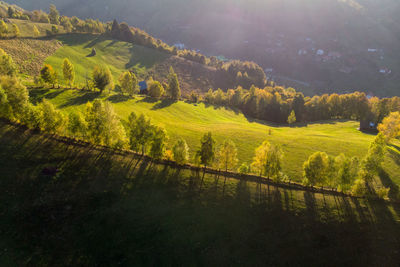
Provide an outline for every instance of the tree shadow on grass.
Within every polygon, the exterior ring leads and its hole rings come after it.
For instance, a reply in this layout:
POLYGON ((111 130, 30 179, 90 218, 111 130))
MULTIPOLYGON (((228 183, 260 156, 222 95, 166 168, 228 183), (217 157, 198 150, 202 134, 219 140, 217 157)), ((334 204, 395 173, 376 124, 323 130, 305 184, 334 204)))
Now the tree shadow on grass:
POLYGON ((117 95, 113 95, 107 98, 107 100, 113 103, 118 103, 125 102, 133 98, 130 98, 132 97, 126 95, 120 94, 115 94, 117 95))
POLYGON ((89 91, 87 92, 80 92, 80 95, 71 99, 70 99, 60 106, 61 109, 64 108, 72 106, 85 104, 94 100, 100 96, 101 94, 101 92, 95 92, 89 91))
POLYGON ((162 109, 168 107, 177 102, 176 100, 168 99, 164 99, 154 105, 151 109, 152 110, 157 110, 162 109))
POLYGON ((146 96, 146 97, 140 100, 139 102, 148 103, 156 103, 160 100, 152 97, 146 96))
POLYGON ((378 173, 379 177, 381 181, 384 186, 390 189, 389 192, 389 196, 388 194, 389 199, 394 200, 398 200, 399 192, 399 186, 392 181, 389 175, 383 168, 379 168, 378 173))

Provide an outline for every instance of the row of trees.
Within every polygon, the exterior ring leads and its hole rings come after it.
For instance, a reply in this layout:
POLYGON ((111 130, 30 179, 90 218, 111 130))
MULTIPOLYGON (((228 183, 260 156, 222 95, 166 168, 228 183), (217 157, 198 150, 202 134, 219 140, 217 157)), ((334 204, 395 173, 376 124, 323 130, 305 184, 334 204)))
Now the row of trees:
POLYGON ((240 109, 246 114, 254 118, 280 123, 285 123, 289 121, 293 123, 294 121, 301 122, 334 119, 367 119, 373 122, 379 123, 391 112, 400 111, 400 98, 398 97, 380 99, 376 97, 369 98, 363 93, 357 92, 339 95, 335 94, 310 97, 306 97, 301 93, 292 88, 285 88, 277 86, 272 87, 268 86, 262 89, 253 86, 248 90, 239 87, 234 90, 230 88, 226 93, 220 89, 214 91, 211 89, 205 94, 204 101, 211 104, 227 106, 240 109))
MULTIPOLYGON (((11 58, 0 49, 0 116, 10 120, 20 122, 33 129, 40 129, 44 131, 86 140, 96 144, 119 148, 129 148, 142 154, 147 154, 156 160, 164 158, 174 160, 179 164, 184 164, 190 161, 190 153, 186 140, 178 139, 169 151, 167 147, 167 134, 165 130, 152 124, 150 120, 143 115, 131 114, 126 122, 122 122, 115 112, 111 103, 97 99, 93 102, 87 104, 84 112, 73 112, 67 115, 58 110, 48 101, 44 100, 36 106, 30 103, 27 89, 19 81, 16 77, 16 67, 11 58)), ((349 158, 342 154, 334 158, 323 152, 315 152, 304 164, 304 184, 335 187, 342 191, 351 191, 358 195, 364 195, 373 192, 373 183, 375 175, 377 175, 383 161, 386 144, 392 139, 400 136, 400 114, 396 112, 385 118, 379 128, 381 132, 371 144, 367 154, 361 162, 357 157, 349 158)), ((207 133, 201 138, 199 149, 192 154, 195 165, 212 166, 225 171, 231 171, 236 169, 238 161, 236 144, 226 139, 217 149, 216 142, 211 133, 207 133)), ((279 181, 285 176, 281 173, 283 153, 280 147, 266 141, 255 150, 254 160, 250 167, 242 163, 237 172, 244 173, 255 173, 279 181)), ((73 71, 67 60, 64 61, 65 75, 73 71)), ((378 191, 379 195, 386 195, 388 190, 384 188, 378 191)))
MULTIPOLYGON (((148 83, 149 88, 148 92, 150 96, 157 98, 161 97, 165 95, 170 99, 179 100, 181 97, 181 91, 178 77, 171 66, 167 79, 167 82, 163 86, 160 82, 150 79, 148 83)), ((91 89, 98 88, 102 93, 105 89, 114 90, 114 85, 113 76, 109 68, 104 66, 97 66, 93 69, 91 81, 87 81, 87 88, 91 89)), ((122 93, 132 96, 139 93, 138 80, 135 74, 129 70, 120 75, 118 80, 122 93)), ((36 82, 38 85, 49 84, 54 87, 59 81, 59 75, 50 64, 45 64, 40 72, 40 76, 36 78, 36 82)), ((62 65, 63 77, 65 83, 70 87, 74 86, 75 76, 74 65, 66 58, 65 58, 62 65)))

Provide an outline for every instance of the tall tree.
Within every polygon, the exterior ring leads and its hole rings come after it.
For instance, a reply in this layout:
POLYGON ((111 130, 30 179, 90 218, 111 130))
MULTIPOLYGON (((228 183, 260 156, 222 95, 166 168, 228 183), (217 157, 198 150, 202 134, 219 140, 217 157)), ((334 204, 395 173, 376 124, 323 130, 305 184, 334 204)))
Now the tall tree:
POLYGON ((206 167, 212 165, 210 164, 214 161, 215 155, 215 141, 213 137, 211 132, 207 132, 209 133, 204 134, 200 142, 201 144, 200 149, 198 153, 200 157, 201 164, 202 164, 206 167))
POLYGON ((171 65, 169 72, 168 79, 168 96, 173 99, 175 100, 179 100, 181 96, 181 92, 180 85, 178 79, 178 77, 171 65))
POLYGON ((112 87, 113 83, 113 78, 111 73, 108 67, 102 66, 96 66, 93 71, 92 75, 95 86, 98 89, 102 92, 107 88, 108 88, 112 87))
POLYGON ((181 138, 179 139, 178 139, 174 146, 172 150, 173 154, 173 158, 175 161, 177 163, 181 165, 182 165, 188 162, 189 158, 189 148, 185 140, 181 138))
POLYGON ((304 177, 303 184, 308 185, 324 185, 328 175, 329 171, 330 163, 329 156, 324 152, 316 152, 311 155, 307 161, 303 165, 303 173, 304 177))
POLYGON ((41 70, 40 73, 40 75, 43 81, 49 84, 53 84, 52 85, 54 89, 56 82, 57 84, 58 76, 58 75, 51 65, 47 64, 45 64, 41 70))
POLYGON ((48 16, 51 24, 59 25, 60 23, 60 15, 55 5, 51 4, 50 7, 50 11, 48 16))
POLYGON ((281 168, 281 162, 283 155, 282 150, 277 146, 268 142, 269 141, 264 141, 262 145, 256 149, 254 160, 252 166, 256 168, 259 171, 260 175, 264 175, 269 178, 273 178, 278 181, 281 168))
POLYGON ((153 129, 152 139, 150 149, 149 155, 154 159, 161 159, 164 155, 165 154, 166 140, 167 136, 165 130, 159 127, 152 127, 153 129))
POLYGON ((22 120, 25 114, 25 112, 29 102, 29 96, 28 91, 24 85, 22 85, 20 81, 14 76, 0 76, 0 86, 4 91, 7 97, 7 101, 11 108, 10 113, 10 119, 22 120))
POLYGON ((225 170, 225 171, 232 170, 235 168, 238 162, 237 155, 237 150, 236 146, 234 142, 230 140, 225 140, 218 150, 217 156, 218 160, 218 167, 225 170))
POLYGON ((360 172, 360 176, 367 184, 373 181, 374 176, 378 173, 380 167, 384 160, 384 156, 385 152, 386 144, 385 136, 381 133, 379 133, 372 143, 371 143, 366 157, 362 160, 361 165, 360 172))
POLYGON ((73 137, 84 137, 86 136, 87 128, 87 122, 86 122, 84 117, 80 112, 76 113, 77 112, 71 112, 70 114, 69 112, 68 123, 68 127, 67 129, 69 134, 73 137))
POLYGON ((134 112, 132 112, 129 117, 128 120, 127 128, 130 148, 135 151, 139 152, 141 150, 142 155, 145 154, 152 139, 154 131, 153 132, 153 127, 151 124, 150 119, 147 119, 142 113, 138 118, 134 112))
POLYGON ((129 94, 131 96, 138 92, 138 82, 135 74, 129 71, 122 73, 120 77, 119 76, 119 81, 121 88, 122 92, 125 93, 129 94))
POLYGON ((65 58, 62 66, 64 79, 70 87, 73 85, 75 78, 75 73, 73 64, 66 58, 65 58))
POLYGON ((44 99, 38 106, 41 116, 40 125, 43 130, 49 133, 58 133, 63 125, 65 121, 63 116, 61 112, 56 109, 53 104, 48 101, 49 100, 44 99))

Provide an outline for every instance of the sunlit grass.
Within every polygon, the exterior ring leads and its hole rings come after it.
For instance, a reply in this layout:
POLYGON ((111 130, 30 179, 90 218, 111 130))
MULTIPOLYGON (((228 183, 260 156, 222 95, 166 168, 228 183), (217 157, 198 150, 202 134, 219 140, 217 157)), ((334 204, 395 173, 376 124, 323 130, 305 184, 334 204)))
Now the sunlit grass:
MULTIPOLYGON (((122 120, 126 120, 131 112, 142 113, 151 118, 152 122, 167 129, 169 139, 168 144, 170 148, 178 137, 182 137, 187 141, 192 153, 198 148, 201 136, 210 130, 220 145, 224 140, 229 139, 235 142, 238 148, 239 162, 251 163, 255 149, 265 140, 278 144, 282 147, 284 154, 283 171, 292 179, 300 181, 302 176, 302 164, 314 151, 324 151, 333 156, 343 153, 350 157, 355 156, 363 158, 367 152, 370 142, 374 139, 374 135, 365 134, 358 131, 359 122, 351 121, 330 121, 318 122, 303 126, 294 127, 278 126, 259 121, 253 121, 247 118, 241 113, 222 107, 209 106, 202 103, 196 105, 183 102, 157 101, 142 97, 130 98, 117 95, 105 96, 104 94, 101 98, 112 101, 115 109, 122 120)), ((67 112, 79 110, 83 111, 86 102, 94 100, 99 94, 88 92, 47 90, 31 91, 32 98, 38 100, 44 97, 48 98, 59 108, 67 112)), ((400 168, 395 162, 392 156, 388 155, 384 166, 392 179, 400 184, 400 168)))

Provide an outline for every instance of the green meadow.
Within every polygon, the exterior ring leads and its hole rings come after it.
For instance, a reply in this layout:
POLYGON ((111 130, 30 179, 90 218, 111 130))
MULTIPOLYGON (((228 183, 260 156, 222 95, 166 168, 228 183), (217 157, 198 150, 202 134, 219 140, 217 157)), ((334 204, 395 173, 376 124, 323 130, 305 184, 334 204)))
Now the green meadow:
POLYGON ((62 65, 64 58, 68 58, 74 65, 76 73, 75 83, 79 85, 85 84, 87 79, 90 79, 92 71, 95 66, 101 65, 108 66, 114 77, 115 83, 122 72, 132 68, 139 76, 144 76, 147 70, 158 62, 163 60, 169 56, 158 51, 141 46, 134 45, 126 42, 117 41, 96 35, 84 34, 68 34, 70 35, 58 36, 57 39, 64 45, 53 54, 53 55, 46 59, 45 63, 52 65, 59 74, 62 74, 62 65), (96 56, 90 56, 92 49, 96 49, 96 56))
MULTIPOLYGON (((192 153, 199 147, 199 140, 204 133, 211 131, 220 145, 225 139, 230 139, 236 143, 238 149, 239 163, 251 163, 256 148, 265 140, 280 145, 284 152, 283 170, 292 180, 301 181, 303 162, 313 153, 317 151, 324 151, 333 156, 343 153, 348 156, 358 156, 361 160, 367 152, 370 142, 374 139, 374 135, 366 134, 357 130, 359 124, 355 121, 326 121, 313 123, 305 125, 285 126, 279 126, 245 117, 241 112, 222 107, 209 106, 203 103, 197 104, 186 103, 182 101, 174 102, 167 100, 157 100, 140 96, 133 98, 117 94, 106 95, 93 92, 56 89, 42 89, 40 90, 31 90, 32 101, 37 102, 44 98, 48 99, 60 109, 69 112, 78 110, 84 111, 86 102, 99 98, 112 102, 115 109, 122 120, 126 120, 131 112, 142 113, 151 118, 153 123, 166 129, 169 137, 168 144, 170 148, 178 137, 182 137, 187 141, 192 153)), ((397 146, 391 146, 384 164, 384 169, 390 179, 400 185, 400 168, 397 163, 400 158, 400 154, 397 146)))

